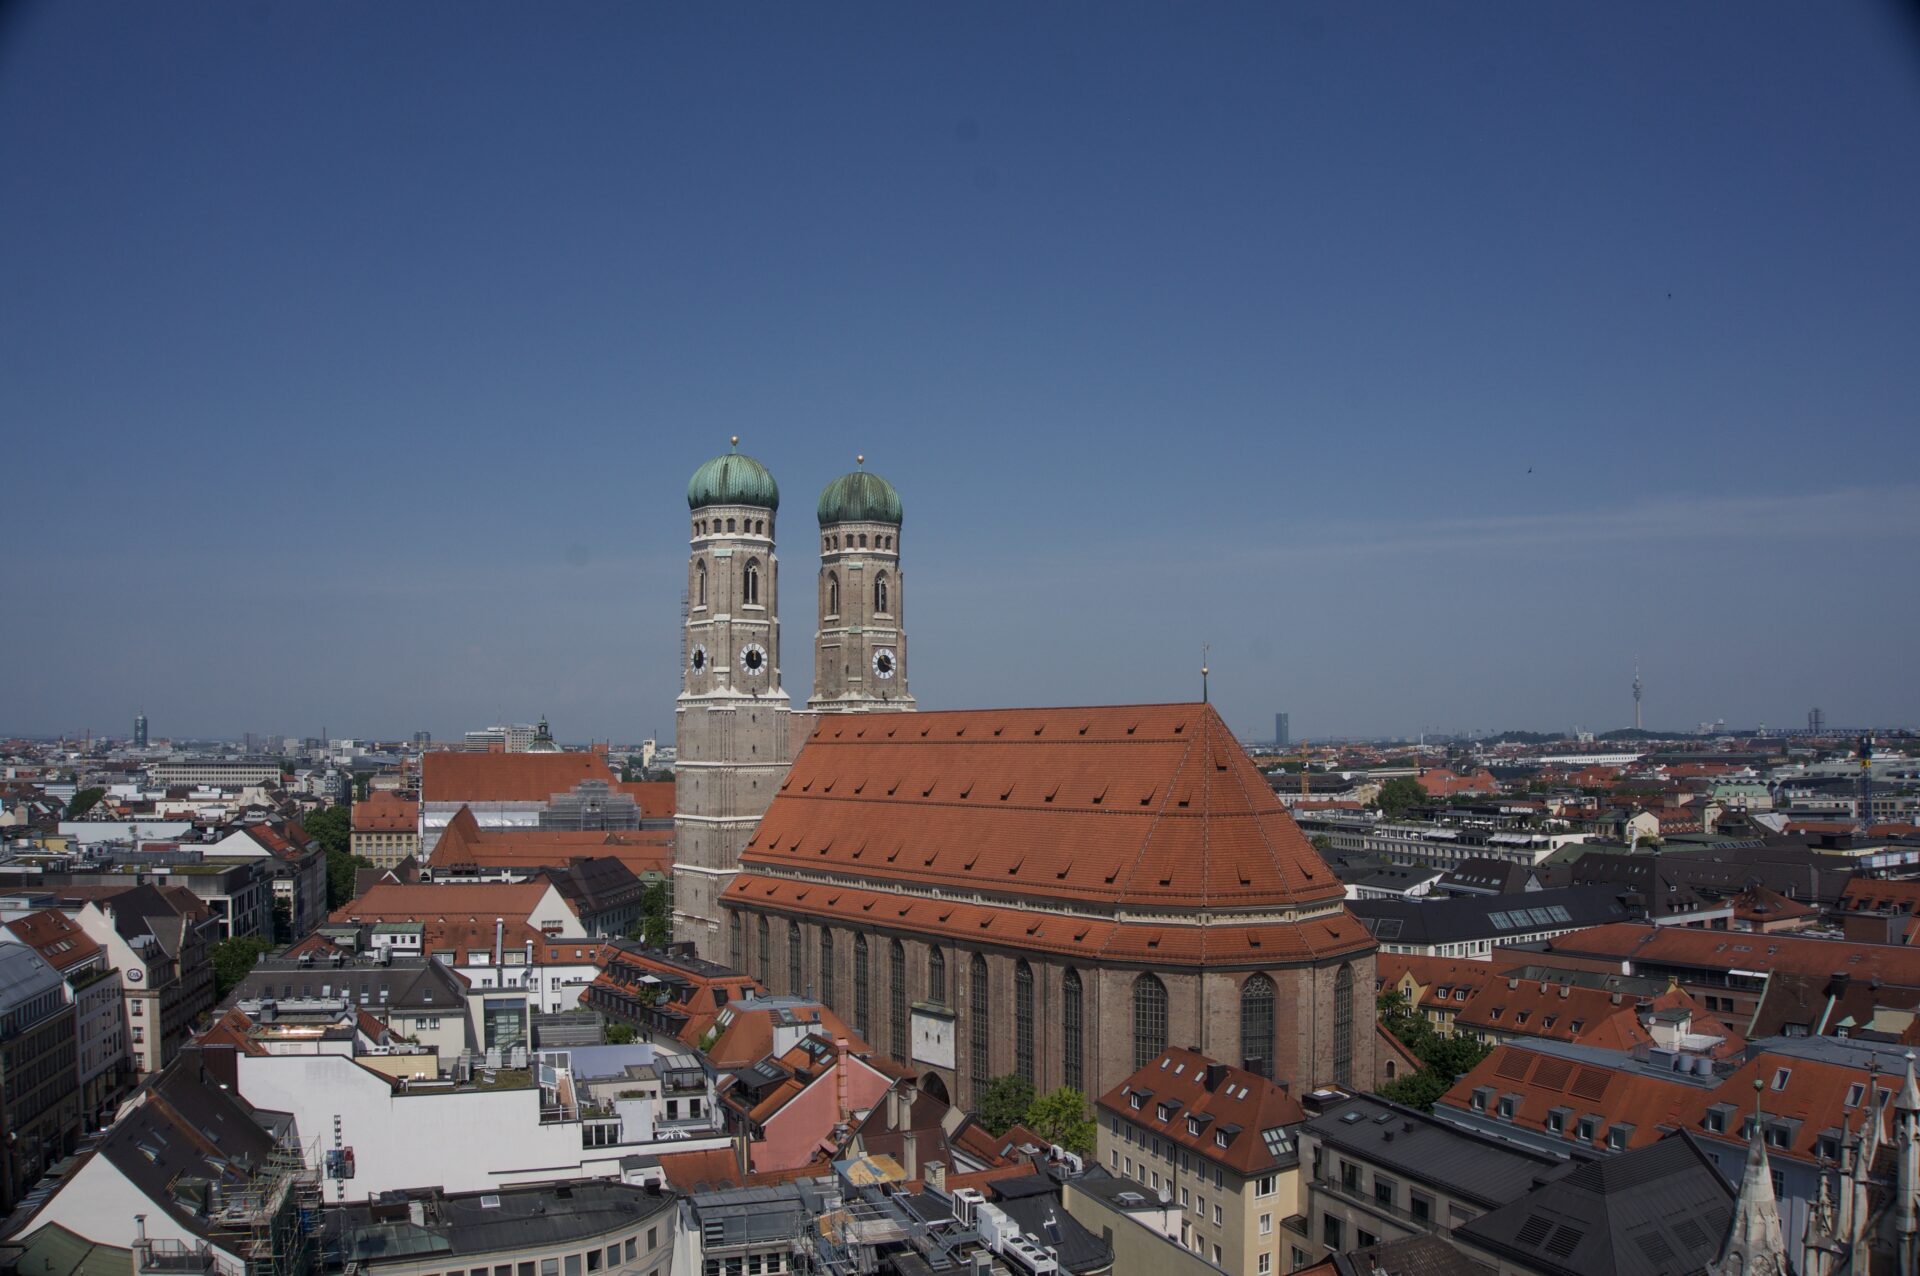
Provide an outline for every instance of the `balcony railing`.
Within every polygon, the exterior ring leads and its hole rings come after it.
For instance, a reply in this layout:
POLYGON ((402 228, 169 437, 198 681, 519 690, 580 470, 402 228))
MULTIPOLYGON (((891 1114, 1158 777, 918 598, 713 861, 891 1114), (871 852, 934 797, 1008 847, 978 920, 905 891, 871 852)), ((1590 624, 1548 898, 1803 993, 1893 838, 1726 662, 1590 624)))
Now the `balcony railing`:
POLYGON ((1380 1215, 1391 1218, 1419 1231, 1438 1231, 1440 1224, 1431 1216, 1421 1217, 1395 1203, 1383 1201, 1355 1186, 1350 1186, 1335 1178, 1317 1173, 1311 1180, 1313 1187, 1380 1215))

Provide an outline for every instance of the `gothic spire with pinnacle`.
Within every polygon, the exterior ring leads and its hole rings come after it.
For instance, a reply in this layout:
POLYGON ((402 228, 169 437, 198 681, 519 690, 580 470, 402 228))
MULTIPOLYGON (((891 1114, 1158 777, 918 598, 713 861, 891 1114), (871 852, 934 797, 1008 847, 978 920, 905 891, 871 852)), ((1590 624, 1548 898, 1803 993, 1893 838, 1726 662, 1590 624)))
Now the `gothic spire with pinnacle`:
POLYGON ((1760 1103, 1764 1083, 1756 1079, 1754 1123, 1731 1226, 1719 1259, 1707 1269, 1709 1276, 1791 1276, 1793 1270, 1788 1259, 1765 1143, 1765 1122, 1760 1103))

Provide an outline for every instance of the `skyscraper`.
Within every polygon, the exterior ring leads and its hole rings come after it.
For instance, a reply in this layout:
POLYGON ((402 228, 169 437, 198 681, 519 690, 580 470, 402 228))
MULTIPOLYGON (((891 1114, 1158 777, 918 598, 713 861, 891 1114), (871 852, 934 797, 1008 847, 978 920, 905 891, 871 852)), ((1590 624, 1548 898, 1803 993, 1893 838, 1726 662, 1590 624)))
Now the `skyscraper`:
POLYGON ((145 749, 148 745, 148 725, 146 716, 142 712, 137 714, 134 720, 132 741, 133 747, 145 749))
POLYGON ((1275 716, 1275 735, 1274 740, 1276 748, 1284 748, 1291 744, 1289 714, 1286 712, 1278 712, 1275 716))

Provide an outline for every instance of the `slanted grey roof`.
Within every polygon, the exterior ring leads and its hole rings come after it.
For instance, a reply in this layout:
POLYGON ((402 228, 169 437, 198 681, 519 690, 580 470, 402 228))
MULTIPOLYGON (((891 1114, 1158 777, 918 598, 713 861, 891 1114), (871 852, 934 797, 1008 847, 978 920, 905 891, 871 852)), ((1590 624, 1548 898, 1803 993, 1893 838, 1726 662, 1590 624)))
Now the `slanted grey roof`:
POLYGON ((1304 1132, 1333 1148, 1346 1150, 1416 1181, 1445 1186, 1449 1193, 1493 1209, 1523 1196, 1542 1182, 1566 1172, 1567 1164, 1556 1157, 1522 1148, 1464 1129, 1415 1110, 1370 1096, 1358 1096, 1330 1107, 1306 1122, 1304 1132))
POLYGON ((1734 1190, 1689 1135, 1683 1132, 1642 1148, 1596 1160, 1460 1227, 1455 1234, 1467 1243, 1516 1260, 1536 1271, 1574 1276, 1660 1276, 1701 1270, 1718 1257, 1732 1215, 1734 1190))

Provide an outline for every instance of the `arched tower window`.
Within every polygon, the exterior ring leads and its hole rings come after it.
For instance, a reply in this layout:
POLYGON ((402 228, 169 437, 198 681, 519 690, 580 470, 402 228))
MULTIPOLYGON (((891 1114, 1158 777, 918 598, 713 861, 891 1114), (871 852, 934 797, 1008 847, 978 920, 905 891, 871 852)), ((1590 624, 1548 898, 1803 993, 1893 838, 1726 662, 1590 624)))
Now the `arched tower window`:
POLYGON ((757 560, 749 560, 745 567, 743 577, 743 602, 748 605, 758 605, 760 596, 760 571, 757 560))
POLYGON ((743 951, 744 937, 742 918, 738 912, 729 913, 729 951, 731 964, 737 969, 745 969, 745 955, 743 951))
POLYGON ((874 587, 874 609, 876 614, 886 614, 889 610, 889 587, 886 574, 882 572, 876 577, 874 587))
POLYGON ((988 967, 983 957, 976 953, 971 960, 968 1016, 970 1023, 970 1060, 969 1092, 976 1104, 983 1098, 989 1078, 988 1039, 990 1007, 990 993, 988 967))
POLYGON ((757 919, 756 931, 757 951, 757 977, 762 986, 770 990, 770 921, 764 914, 757 919))
POLYGON ((1333 1055, 1334 1081, 1343 1086, 1352 1085, 1353 1029, 1353 978, 1351 965, 1342 965, 1335 978, 1333 1026, 1333 1055))
POLYGON ((819 970, 820 1000, 831 1007, 834 1000, 834 967, 833 934, 830 928, 822 927, 820 934, 819 970))
POLYGON ((707 606, 707 587, 708 569, 703 559, 696 564, 696 606, 703 608, 707 606))
POLYGON ((1132 1015, 1134 1070, 1140 1069, 1164 1052, 1167 1046, 1168 1020, 1168 1005, 1166 987, 1156 976, 1148 973, 1138 976, 1134 982, 1132 1015))
POLYGON ((1064 1041, 1063 1054, 1063 1084, 1085 1094, 1083 1049, 1084 1025, 1083 984, 1076 971, 1069 968, 1064 974, 1062 982, 1062 1025, 1064 1041))
POLYGON ((854 943, 854 1024, 856 1032, 864 1039, 871 1041, 870 1030, 870 1006, 871 980, 869 946, 864 934, 857 934, 854 943))
POLYGON ((840 587, 838 578, 836 573, 829 573, 827 584, 827 615, 836 616, 840 613, 840 587))
POLYGON ((1031 1085, 1036 1081, 1034 1062, 1034 978, 1031 966, 1023 958, 1015 964, 1015 1060, 1017 1073, 1031 1085))
POLYGON ((1273 1076, 1275 989, 1273 981, 1264 974, 1257 973, 1243 983, 1240 1001, 1240 1021, 1242 1068, 1269 1079, 1273 1076))
POLYGON ((908 982, 905 949, 898 939, 891 941, 889 951, 889 977, 890 981, 889 1028, 891 1053, 895 1059, 905 1061, 908 1057, 908 982))
POLYGON ((788 921, 788 995, 801 995, 803 987, 802 952, 802 934, 799 921, 788 921))
POLYGON ((931 949, 929 956, 929 1000, 937 1004, 945 1005, 947 1001, 946 976, 946 961, 942 950, 936 946, 931 949))

